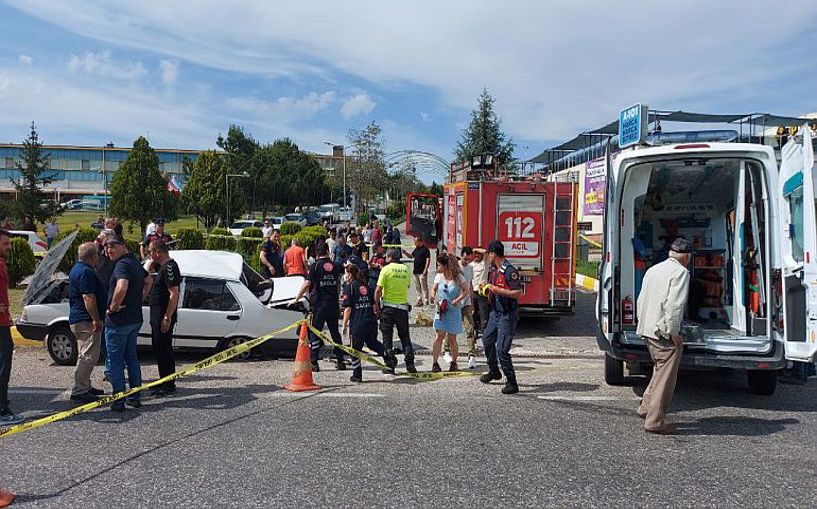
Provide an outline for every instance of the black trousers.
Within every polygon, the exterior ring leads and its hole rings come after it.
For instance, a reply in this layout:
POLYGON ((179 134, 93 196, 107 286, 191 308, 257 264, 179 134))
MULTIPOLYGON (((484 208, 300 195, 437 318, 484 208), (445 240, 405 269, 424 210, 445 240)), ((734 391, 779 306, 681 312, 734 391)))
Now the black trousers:
POLYGON ((393 332, 396 327, 403 350, 406 366, 414 365, 414 352, 410 337, 409 330, 408 311, 391 307, 384 306, 381 313, 380 328, 383 337, 383 341, 386 363, 393 368, 397 363, 393 348, 393 332))
POLYGON ((483 333, 487 325, 490 312, 490 303, 488 298, 480 295, 475 291, 472 296, 472 300, 474 307, 475 328, 483 333))
MULTIPOLYGON (((335 303, 319 304, 313 309, 312 322, 312 326, 317 330, 322 331, 325 325, 329 331, 331 339, 338 344, 342 343, 342 338, 338 328, 339 314, 339 306, 335 303)), ((311 360, 313 363, 318 362, 319 352, 324 343, 319 337, 310 330, 309 336, 311 351, 311 360)), ((343 352, 335 347, 333 353, 338 361, 343 361, 343 352)))
POLYGON ((10 412, 8 404, 8 388, 12 366, 13 344, 9 326, 2 326, 0 329, 0 415, 10 412))
MULTIPOLYGON (((169 329, 165 334, 161 332, 161 321, 150 320, 151 330, 152 348, 156 358, 160 379, 175 373, 175 360, 172 341, 174 327, 176 322, 172 322, 169 329)), ((175 380, 167 382, 156 387, 157 388, 166 388, 170 389, 175 388, 175 380)))
MULTIPOLYGON (((352 348, 361 352, 364 345, 380 356, 385 358, 385 352, 383 344, 377 338, 378 333, 376 324, 373 324, 371 328, 361 328, 353 329, 351 334, 352 342, 352 348)), ((353 357, 352 360, 353 376, 362 377, 362 367, 360 359, 353 357)))

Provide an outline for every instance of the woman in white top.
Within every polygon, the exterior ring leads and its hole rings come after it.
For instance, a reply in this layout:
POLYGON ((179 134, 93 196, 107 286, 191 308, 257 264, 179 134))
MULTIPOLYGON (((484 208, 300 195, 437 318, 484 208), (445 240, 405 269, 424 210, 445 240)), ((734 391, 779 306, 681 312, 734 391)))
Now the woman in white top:
POLYGON ((447 338, 452 358, 452 361, 449 366, 449 371, 458 371, 457 358, 458 354, 457 335, 463 333, 462 314, 461 308, 463 300, 465 299, 468 286, 461 273, 461 269, 456 257, 444 254, 437 258, 437 269, 438 273, 431 289, 431 298, 436 304, 436 310, 434 318, 434 328, 436 332, 436 337, 433 345, 432 354, 433 361, 432 372, 441 372, 438 361, 442 348, 443 340, 447 338))

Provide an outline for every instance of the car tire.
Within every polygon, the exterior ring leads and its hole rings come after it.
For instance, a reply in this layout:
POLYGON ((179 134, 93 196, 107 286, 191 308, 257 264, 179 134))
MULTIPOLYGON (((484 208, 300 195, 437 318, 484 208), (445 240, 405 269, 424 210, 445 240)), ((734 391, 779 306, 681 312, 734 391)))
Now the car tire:
POLYGON ((52 327, 48 334, 46 342, 48 351, 51 357, 56 364, 66 366, 76 365, 78 355, 78 347, 76 339, 68 326, 63 324, 52 327))
POLYGON ((608 385, 615 386, 620 386, 625 384, 624 367, 624 363, 622 360, 616 359, 608 354, 605 354, 605 381, 608 385))
MULTIPOLYGON (((251 340, 250 338, 242 337, 232 337, 230 338, 226 338, 222 340, 219 346, 219 351, 223 351, 233 347, 247 342, 251 340)), ((240 361, 246 361, 250 359, 254 350, 249 350, 232 358, 231 360, 240 361)))
POLYGON ((777 372, 773 370, 747 370, 747 376, 749 388, 753 394, 767 396, 773 395, 776 389, 777 381, 777 372))

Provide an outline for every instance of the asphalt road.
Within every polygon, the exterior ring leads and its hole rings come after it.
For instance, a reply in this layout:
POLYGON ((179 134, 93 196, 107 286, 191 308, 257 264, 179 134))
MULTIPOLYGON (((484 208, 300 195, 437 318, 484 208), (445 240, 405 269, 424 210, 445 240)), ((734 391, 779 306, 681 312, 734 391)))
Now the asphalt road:
MULTIPOLYGON (((336 372, 328 362, 316 377, 320 392, 293 394, 282 390, 292 371, 291 360, 228 362, 183 380, 176 398, 147 401, 141 410, 130 410, 123 416, 102 409, 0 440, 0 486, 17 492, 19 507, 116 507, 423 506, 750 506, 810 506, 814 498, 817 393, 814 380, 804 387, 780 386, 774 397, 751 396, 742 375, 700 372, 683 373, 670 416, 681 429, 676 437, 645 435, 635 411, 644 381, 635 379, 632 387, 607 387, 602 380, 602 367, 585 313, 560 322, 521 324, 518 369, 522 393, 511 397, 499 394, 500 384, 485 386, 472 377, 420 383, 366 369, 363 384, 348 383, 349 372, 336 372)), ((53 366, 43 349, 21 348, 16 351, 11 393, 14 408, 32 417, 71 407, 64 394, 73 369, 53 366)), ((156 376, 154 359, 143 354, 145 378, 156 376)), ((430 334, 418 327, 413 330, 421 345, 430 334)), ((419 369, 430 369, 429 356, 419 355, 419 369)), ((183 353, 182 364, 202 357, 183 353)), ((580 307, 591 301, 583 296, 580 307)))

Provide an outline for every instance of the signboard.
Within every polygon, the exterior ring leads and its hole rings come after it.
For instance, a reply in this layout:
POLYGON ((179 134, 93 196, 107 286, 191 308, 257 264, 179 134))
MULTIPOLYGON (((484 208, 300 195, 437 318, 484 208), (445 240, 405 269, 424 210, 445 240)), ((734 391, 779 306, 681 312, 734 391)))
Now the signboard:
POLYGON ((457 213, 456 195, 450 194, 448 198, 447 217, 447 236, 446 241, 448 249, 452 250, 456 249, 457 213))
POLYGON ((642 143, 646 137, 649 117, 648 110, 648 106, 639 103, 624 109, 620 111, 619 126, 619 148, 624 148, 642 143))
POLYGON ((462 231, 464 226, 463 215, 463 211, 464 195, 459 193, 456 197, 456 225, 455 246, 457 250, 461 249, 464 245, 463 240, 463 236, 462 231))
POLYGON ((585 163, 584 206, 583 215, 603 215, 605 203, 606 173, 606 165, 605 158, 599 158, 585 163))
POLYGON ((592 230, 592 222, 588 221, 586 221, 581 222, 577 222, 577 230, 580 231, 588 231, 592 230))
POLYGON ((502 212, 499 217, 499 240, 504 243, 506 257, 523 258, 536 258, 540 256, 543 220, 541 212, 534 212, 517 211, 513 212, 502 212))

